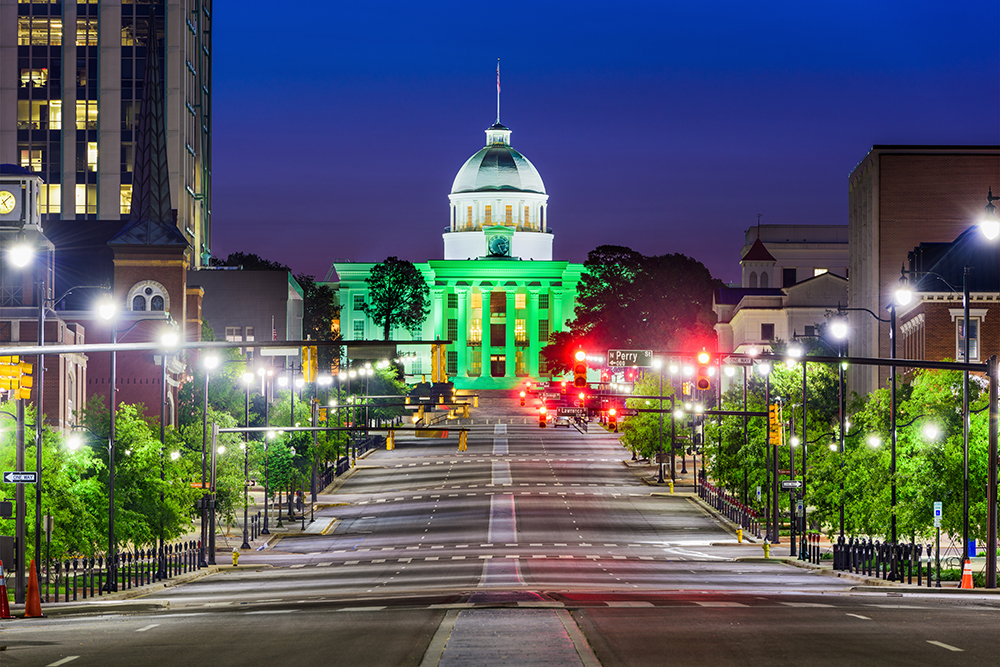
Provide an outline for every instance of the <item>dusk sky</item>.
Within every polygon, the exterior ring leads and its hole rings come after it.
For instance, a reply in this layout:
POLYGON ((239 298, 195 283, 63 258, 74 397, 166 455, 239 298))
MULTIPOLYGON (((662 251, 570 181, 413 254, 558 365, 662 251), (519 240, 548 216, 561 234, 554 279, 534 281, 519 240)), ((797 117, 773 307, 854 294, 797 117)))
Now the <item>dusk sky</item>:
POLYGON ((234 251, 252 252, 324 279, 333 258, 379 262, 392 254, 415 262, 441 258, 451 184, 462 163, 485 144, 484 130, 495 121, 495 66, 501 58, 501 121, 512 130, 511 145, 535 164, 546 184, 556 260, 584 261, 588 251, 602 244, 623 244, 646 254, 681 252, 702 261, 718 279, 737 281, 744 233, 762 213, 763 224, 847 224, 848 174, 874 144, 1000 144, 1000 4, 995 0, 807 3, 541 2, 468 3, 362 2, 277 2, 216 0, 213 17, 214 61, 213 252, 222 258, 234 251))

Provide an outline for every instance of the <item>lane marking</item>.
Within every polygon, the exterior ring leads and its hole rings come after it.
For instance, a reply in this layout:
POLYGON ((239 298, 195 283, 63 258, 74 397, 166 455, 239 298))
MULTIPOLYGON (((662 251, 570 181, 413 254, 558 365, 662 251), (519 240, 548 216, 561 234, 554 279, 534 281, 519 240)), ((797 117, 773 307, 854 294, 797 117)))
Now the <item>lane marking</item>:
POLYGON ((862 615, 850 613, 846 613, 846 615, 854 617, 863 620, 873 620, 869 617, 867 617, 862 615))
POLYGON ((779 601, 780 604, 795 608, 832 608, 834 605, 820 603, 802 602, 793 602, 779 601))
POLYGON ((293 613, 299 610, 293 609, 288 609, 286 610, 263 610, 246 612, 247 615, 263 615, 284 614, 293 613))
POLYGON ((738 602, 726 601, 695 601, 695 604, 702 607, 723 607, 727 608, 734 607, 746 607, 747 605, 738 602))
POLYGON ((927 640, 927 643, 941 647, 950 651, 957 652, 962 652, 965 650, 934 640, 927 640))
POLYGON ((67 657, 57 661, 49 664, 47 667, 58 667, 62 665, 72 661, 80 657, 81 656, 67 656, 67 657))
POLYGON ((157 627, 161 624, 155 623, 154 623, 138 629, 137 628, 136 632, 144 632, 156 627, 157 627))

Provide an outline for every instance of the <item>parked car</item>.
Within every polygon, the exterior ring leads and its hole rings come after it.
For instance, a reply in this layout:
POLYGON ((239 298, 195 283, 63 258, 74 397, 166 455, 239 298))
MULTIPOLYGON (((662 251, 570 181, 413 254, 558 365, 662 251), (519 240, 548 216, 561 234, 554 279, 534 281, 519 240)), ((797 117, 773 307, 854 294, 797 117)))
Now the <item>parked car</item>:
POLYGON ((556 427, 564 426, 567 428, 571 428, 571 422, 569 416, 556 416, 553 426, 556 427))

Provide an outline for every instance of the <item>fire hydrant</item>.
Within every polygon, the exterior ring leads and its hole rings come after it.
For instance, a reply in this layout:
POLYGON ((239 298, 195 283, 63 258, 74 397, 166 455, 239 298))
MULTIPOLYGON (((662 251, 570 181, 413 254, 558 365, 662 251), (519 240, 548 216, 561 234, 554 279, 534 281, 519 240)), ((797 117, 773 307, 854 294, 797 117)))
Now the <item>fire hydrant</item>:
POLYGON ((764 558, 770 558, 770 549, 769 544, 766 540, 762 545, 762 546, 764 553, 764 558))
POLYGON ((736 532, 737 539, 739 544, 743 544, 742 543, 743 536, 742 529, 737 529, 736 532))
POLYGON ((670 483, 669 481, 670 494, 673 494, 674 492, 674 484, 672 480, 670 483))
POLYGON ((240 554, 238 549, 234 547, 232 554, 232 562, 233 566, 238 566, 238 562, 240 554))

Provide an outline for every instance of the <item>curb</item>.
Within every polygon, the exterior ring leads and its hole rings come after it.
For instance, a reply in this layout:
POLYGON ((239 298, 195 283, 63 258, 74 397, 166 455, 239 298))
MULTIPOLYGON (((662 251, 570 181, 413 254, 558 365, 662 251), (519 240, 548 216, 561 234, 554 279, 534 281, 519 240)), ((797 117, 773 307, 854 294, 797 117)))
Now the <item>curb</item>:
MULTIPOLYGON (((168 601, 150 601, 146 602, 124 601, 120 605, 117 601, 104 598, 99 601, 82 603, 78 602, 66 603, 43 603, 43 618, 88 614, 97 615, 108 613, 118 614, 129 613, 139 613, 170 608, 168 601), (52 606, 57 604, 66 606, 52 606)), ((16 620, 34 620, 32 619, 24 619, 23 614, 16 617, 16 620)), ((23 613, 23 605, 18 605, 21 609, 23 613)))

